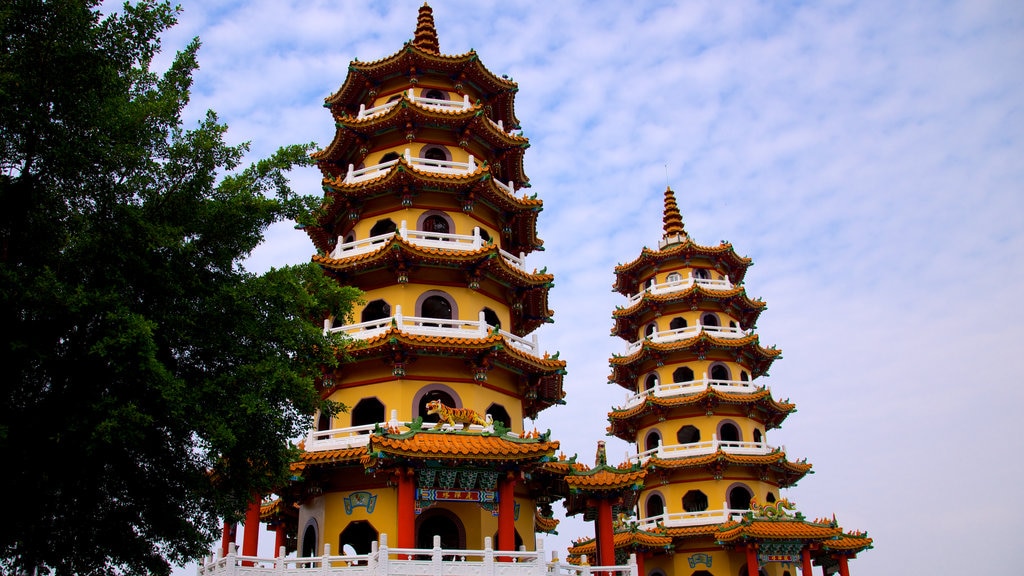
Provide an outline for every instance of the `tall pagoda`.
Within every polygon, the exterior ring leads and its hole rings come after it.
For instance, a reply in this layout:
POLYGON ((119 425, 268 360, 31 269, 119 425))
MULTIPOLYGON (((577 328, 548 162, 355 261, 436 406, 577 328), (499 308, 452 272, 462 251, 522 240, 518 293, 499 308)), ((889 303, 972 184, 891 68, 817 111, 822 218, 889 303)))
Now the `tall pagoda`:
POLYGON ((533 479, 530 472, 553 459, 559 443, 524 426, 524 419, 563 401, 564 361, 543 351, 534 332, 552 319, 547 300, 554 276, 528 267, 527 256, 542 247, 535 223, 544 203, 523 190, 530 185, 522 164, 528 144, 515 113, 516 82, 490 73, 473 50, 457 56, 441 54, 430 7, 421 7, 414 38, 393 55, 370 62, 352 61, 343 85, 325 101, 337 128, 332 142, 313 156, 323 175, 324 207, 317 223, 305 229, 319 253, 312 258, 332 279, 362 289, 364 302, 352 318, 329 317, 324 328, 347 336, 342 366, 323 376, 321 395, 351 408, 345 413, 321 415, 302 445, 302 457, 294 466, 295 480, 261 516, 290 535, 300 556, 322 555, 325 549, 365 554, 383 533, 399 548, 431 548, 435 534, 445 549, 483 549, 489 537, 497 550, 535 549, 535 532, 555 530, 549 487, 533 479))
POLYGON ((771 445, 767 435, 796 410, 792 402, 776 399, 762 381, 781 351, 761 345, 754 328, 766 303, 747 296, 743 284, 751 259, 737 255, 729 242, 710 247, 695 243, 686 232, 672 189, 664 193, 663 234, 657 250, 645 248, 636 260, 616 267, 614 289, 627 299, 614 310, 612 334, 626 341, 625 352, 611 357, 609 382, 627 389, 626 403, 608 413, 608 434, 635 444, 638 451, 624 467, 640 467, 645 473, 638 496, 635 488, 622 492, 637 504, 635 521, 621 516, 614 529, 577 543, 570 551, 574 559, 614 547, 618 564, 629 553, 636 553, 643 576, 695 575, 790 576, 798 569, 808 576, 814 563, 822 567, 822 574, 848 574, 848 559, 872 545, 864 533, 845 533, 833 519, 807 521, 781 493, 812 471, 809 462, 790 460, 784 448, 771 445))

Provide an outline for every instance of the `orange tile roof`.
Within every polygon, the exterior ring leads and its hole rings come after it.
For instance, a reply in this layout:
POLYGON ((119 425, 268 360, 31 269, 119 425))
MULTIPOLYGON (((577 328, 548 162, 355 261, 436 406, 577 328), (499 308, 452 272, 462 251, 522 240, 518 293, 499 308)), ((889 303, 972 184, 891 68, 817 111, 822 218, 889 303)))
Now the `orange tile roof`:
POLYGON ((722 543, 729 543, 748 540, 794 539, 805 540, 823 540, 837 537, 842 534, 842 530, 836 526, 818 524, 794 519, 776 520, 757 519, 749 520, 745 519, 741 522, 731 521, 720 525, 717 540, 722 543))
POLYGON ((507 460, 514 461, 533 460, 537 461, 552 457, 559 446, 559 442, 536 439, 513 439, 505 436, 487 435, 470 432, 444 432, 421 431, 394 435, 372 435, 364 464, 369 464, 371 459, 406 457, 437 460, 507 460))
MULTIPOLYGON (((729 290, 715 290, 707 288, 700 284, 695 284, 686 289, 675 292, 655 294, 646 293, 636 303, 629 307, 617 308, 613 311, 613 318, 629 316, 646 308, 645 303, 657 303, 664 304, 682 300, 699 298, 703 301, 719 302, 723 304, 754 311, 758 314, 766 308, 767 304, 763 301, 750 299, 746 294, 743 286, 735 286, 729 290)), ((744 321, 744 325, 753 324, 744 321)))
MULTIPOLYGON (((672 547, 672 538, 660 533, 654 533, 641 530, 627 530, 616 531, 613 536, 613 546, 616 550, 623 549, 632 550, 667 549, 672 547)), ((586 538, 579 541, 568 549, 571 563, 571 558, 586 555, 593 559, 596 552, 596 540, 592 538, 586 538)))
POLYGON ((642 404, 626 409, 614 409, 608 413, 609 419, 628 419, 639 416, 648 411, 651 406, 666 408, 680 407, 705 404, 712 399, 718 404, 741 405, 755 405, 764 410, 781 415, 789 414, 795 410, 795 404, 785 401, 778 401, 773 398, 770 391, 765 388, 749 394, 726 392, 710 387, 701 392, 685 396, 659 397, 652 395, 648 396, 642 404))
POLYGON ((703 331, 692 337, 669 342, 644 341, 640 349, 627 356, 614 355, 609 363, 613 366, 630 364, 644 357, 649 356, 651 352, 669 352, 684 351, 702 344, 705 349, 715 348, 722 349, 741 349, 748 354, 760 356, 766 359, 775 359, 781 355, 781 350, 774 348, 765 348, 759 345, 759 338, 757 334, 752 334, 737 338, 727 338, 715 336, 708 332, 703 331))
POLYGON ((645 268, 657 266, 669 261, 688 261, 696 257, 702 257, 715 263, 727 273, 734 284, 740 284, 753 260, 737 255, 730 243, 724 242, 716 246, 705 246, 697 244, 687 237, 684 242, 664 250, 654 250, 644 247, 640 256, 628 263, 616 265, 614 271, 617 277, 612 289, 623 294, 633 294, 638 292, 636 275, 645 268))
POLYGON ((554 533, 561 520, 553 518, 544 517, 541 513, 539 509, 535 509, 535 525, 538 532, 547 533, 554 533))
POLYGON ((856 553, 864 550, 873 548, 873 539, 865 535, 855 534, 844 534, 840 537, 822 542, 823 550, 850 552, 856 553))
POLYGON ((619 469, 608 467, 600 467, 592 470, 572 472, 565 477, 565 481, 571 490, 585 492, 602 492, 615 491, 631 487, 641 488, 647 471, 643 469, 619 469))
POLYGON ((309 466, 313 465, 336 464, 334 463, 347 464, 358 463, 366 453, 366 447, 351 448, 310 452, 304 451, 301 454, 299 460, 291 464, 290 469, 293 473, 300 473, 309 466))

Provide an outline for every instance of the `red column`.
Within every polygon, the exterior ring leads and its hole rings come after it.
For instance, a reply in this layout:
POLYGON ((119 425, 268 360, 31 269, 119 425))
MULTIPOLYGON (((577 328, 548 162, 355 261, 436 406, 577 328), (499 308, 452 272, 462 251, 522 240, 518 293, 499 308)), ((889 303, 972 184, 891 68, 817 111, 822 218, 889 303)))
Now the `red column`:
MULTIPOLYGON (((276 558, 280 556, 281 547, 285 546, 286 539, 285 528, 283 522, 275 526, 275 540, 274 557, 276 558)), ((340 550, 338 553, 341 554, 340 550)))
POLYGON ((234 542, 236 533, 236 525, 225 521, 223 526, 222 537, 221 555, 226 557, 230 543, 234 542))
POLYGON ((848 561, 848 557, 845 555, 841 555, 838 557, 839 567, 839 572, 840 576, 849 576, 848 561))
POLYGON ((759 574, 759 566, 755 546, 754 544, 748 544, 746 550, 746 555, 748 575, 755 576, 759 574))
POLYGON ((615 565, 614 533, 612 510, 612 504, 610 500, 603 498, 597 501, 596 532, 596 540, 599 565, 610 566, 615 565))
MULTIPOLYGON (((243 538, 242 555, 247 556, 258 556, 259 531, 261 498, 256 496, 250 503, 247 509, 244 524, 245 528, 243 538)), ((248 562, 242 565, 252 566, 252 562, 248 562)))
POLYGON ((398 505, 397 548, 415 548, 415 494, 414 475, 412 469, 399 469, 397 475, 397 495, 398 505))
POLYGON ((638 569, 638 573, 642 576, 646 576, 645 565, 644 561, 646 556, 647 556, 648 552, 636 552, 636 560, 638 569))
POLYGON ((497 550, 515 551, 515 523, 514 512, 515 508, 514 491, 516 480, 515 474, 510 472, 501 481, 499 487, 498 518, 498 541, 497 550))
POLYGON ((812 570, 811 557, 809 548, 805 548, 801 550, 802 562, 802 572, 803 576, 812 576, 812 570))

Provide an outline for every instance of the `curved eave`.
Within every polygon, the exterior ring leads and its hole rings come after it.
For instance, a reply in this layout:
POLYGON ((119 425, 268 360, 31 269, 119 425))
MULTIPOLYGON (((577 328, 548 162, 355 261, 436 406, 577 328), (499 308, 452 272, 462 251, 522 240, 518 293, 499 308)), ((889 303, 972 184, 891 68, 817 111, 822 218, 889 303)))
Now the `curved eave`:
POLYGON ((483 65, 475 51, 457 55, 436 54, 419 49, 411 43, 406 43, 403 48, 394 54, 377 60, 365 62, 354 61, 350 63, 348 75, 339 90, 325 99, 325 105, 336 111, 345 108, 358 109, 358 105, 363 102, 369 90, 395 77, 408 76, 410 70, 415 68, 418 77, 440 75, 452 78, 455 83, 469 83, 486 100, 493 106, 498 105, 501 117, 510 120, 513 126, 518 126, 519 122, 515 117, 513 100, 518 87, 515 82, 495 75, 483 65))
POLYGON ((351 448, 310 452, 306 451, 301 452, 298 460, 294 462, 290 465, 290 472, 295 475, 299 475, 309 467, 331 465, 343 465, 359 463, 361 458, 366 454, 366 447, 358 447, 356 448, 351 448))
POLYGON ((663 250, 655 250, 645 247, 639 257, 629 263, 617 265, 613 271, 617 277, 612 289, 626 295, 638 293, 638 275, 644 268, 661 267, 668 262, 679 261, 688 262, 694 259, 706 259, 729 276, 730 281, 735 284, 741 284, 747 269, 753 262, 750 258, 739 256, 735 251, 731 243, 723 243, 717 246, 705 246, 697 244, 688 239, 687 241, 663 250))
POLYGON ((647 340, 639 350, 627 356, 613 356, 609 363, 613 370, 608 379, 630 389, 635 389, 635 374, 630 374, 628 368, 649 359, 656 358, 660 359, 670 355, 684 353, 693 354, 700 358, 706 357, 711 352, 724 352, 736 357, 738 361, 742 361, 750 370, 753 378, 761 376, 767 371, 774 360, 781 357, 781 350, 774 348, 765 348, 759 345, 758 335, 753 334, 740 338, 719 338, 703 332, 693 337, 672 342, 662 343, 647 340))
POLYGON ((661 459, 654 456, 647 461, 646 466, 648 470, 663 470, 667 471, 689 469, 713 469, 718 471, 717 476, 721 476, 728 467, 749 467, 761 469, 761 477, 767 476, 766 472, 774 475, 780 487, 788 487, 793 485, 809 473, 811 473, 812 464, 802 461, 795 462, 787 460, 786 453, 780 450, 764 455, 735 455, 720 450, 711 454, 680 458, 661 459))
POLYGON ((766 309, 766 303, 756 300, 752 300, 747 296, 743 287, 737 286, 728 291, 710 290, 695 284, 687 290, 669 294, 645 294, 643 298, 630 307, 614 309, 612 317, 616 322, 611 334, 627 339, 633 336, 639 321, 638 317, 646 311, 653 309, 660 310, 669 306, 684 304, 694 308, 710 302, 719 305, 722 309, 736 318, 742 327, 755 326, 760 314, 766 309))
MULTIPOLYGON (((667 550, 671 548, 673 543, 672 538, 662 533, 657 533, 641 530, 619 530, 613 534, 613 547, 617 550, 626 550, 632 552, 667 550)), ((585 554, 590 558, 596 558, 596 540, 591 538, 578 541, 575 545, 569 547, 568 552, 571 558, 578 558, 585 554)), ((571 563, 578 564, 570 559, 571 563)))
POLYGON ((824 551, 843 553, 849 555, 854 555, 868 549, 873 548, 873 539, 861 534, 844 534, 839 537, 822 542, 821 546, 824 551))
MULTIPOLYGON (((627 425, 641 418, 653 410, 666 411, 673 408, 692 407, 705 411, 723 405, 744 406, 756 409, 765 422, 767 429, 777 428, 789 413, 795 412, 795 404, 775 400, 768 389, 762 389, 751 394, 742 394, 723 392, 713 388, 708 388, 702 392, 690 395, 664 398, 648 397, 643 403, 628 409, 609 411, 608 418, 614 428, 618 428, 618 422, 627 425)), ((629 436, 626 440, 633 440, 629 436)))
POLYGON ((584 471, 572 471, 564 477, 564 481, 571 492, 582 494, 595 494, 612 492, 616 493, 625 490, 640 490, 643 486, 644 479, 647 473, 646 469, 621 469, 605 466, 584 471))

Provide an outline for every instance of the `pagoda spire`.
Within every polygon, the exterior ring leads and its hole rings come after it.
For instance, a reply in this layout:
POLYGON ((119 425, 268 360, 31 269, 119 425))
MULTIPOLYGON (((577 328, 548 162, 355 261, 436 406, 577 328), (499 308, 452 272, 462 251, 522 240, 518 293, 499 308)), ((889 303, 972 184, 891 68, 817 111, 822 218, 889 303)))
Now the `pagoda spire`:
POLYGON ((664 196, 664 214, 663 219, 664 239, 667 241, 681 241, 687 238, 683 225, 682 217, 675 199, 674 193, 670 187, 667 187, 664 196))
POLYGON ((434 54, 440 54, 439 44, 432 14, 432 8, 425 2, 419 10, 416 29, 413 42, 413 46, 427 52, 434 54))

